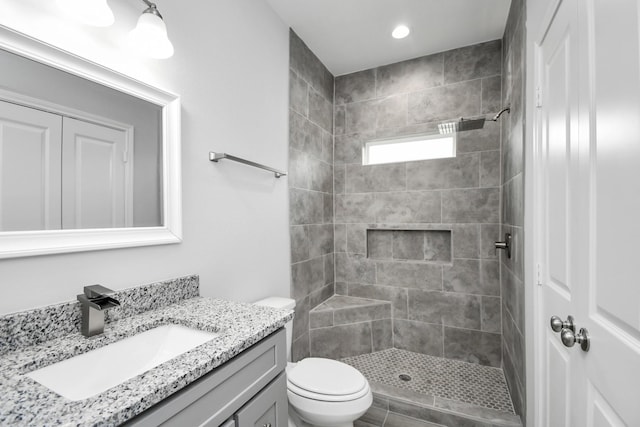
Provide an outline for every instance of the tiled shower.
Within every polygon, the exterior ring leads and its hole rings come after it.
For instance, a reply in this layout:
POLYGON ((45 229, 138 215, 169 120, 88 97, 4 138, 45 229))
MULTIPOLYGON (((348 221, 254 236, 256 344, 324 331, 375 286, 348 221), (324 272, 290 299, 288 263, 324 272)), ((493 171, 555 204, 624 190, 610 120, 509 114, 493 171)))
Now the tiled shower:
POLYGON ((514 1, 503 40, 495 40, 334 78, 293 30, 290 39, 290 213, 292 260, 292 293, 297 303, 294 325, 294 360, 314 356, 341 359, 360 368, 374 385, 376 399, 372 408, 360 421, 369 425, 383 425, 385 418, 405 416, 450 425, 472 421, 472 425, 489 425, 498 418, 503 425, 520 425, 515 412, 523 417, 523 340, 519 320, 523 313, 521 232, 522 151, 517 135, 522 133, 522 67, 517 66, 523 59, 521 2, 514 1), (487 121, 483 129, 457 133, 457 157, 442 159, 371 166, 362 166, 362 146, 367 140, 437 132, 437 123, 496 113, 504 106, 511 106, 512 112, 497 122, 487 121), (509 260, 494 251, 494 242, 510 231, 515 236, 515 258, 509 260), (400 359, 420 361, 402 368, 414 377, 405 384, 394 375, 385 379, 375 373, 398 369, 400 359), (478 404, 478 390, 491 397, 483 404, 478 404), (449 374, 435 374, 428 366, 438 366, 449 374), (473 387, 461 386, 470 375, 475 378, 473 387), (443 380, 442 388, 433 386, 443 380))

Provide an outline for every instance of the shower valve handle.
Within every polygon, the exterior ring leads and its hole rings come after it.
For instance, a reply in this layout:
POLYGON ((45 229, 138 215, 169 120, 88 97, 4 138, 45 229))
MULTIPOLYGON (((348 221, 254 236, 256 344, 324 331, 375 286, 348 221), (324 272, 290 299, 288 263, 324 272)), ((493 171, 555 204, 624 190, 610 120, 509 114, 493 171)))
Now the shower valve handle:
POLYGON ((511 259, 511 249, 512 237, 510 233, 505 233, 505 236, 504 241, 496 241, 495 244, 495 253, 496 251, 496 254, 498 249, 505 250, 506 252, 507 258, 511 259))

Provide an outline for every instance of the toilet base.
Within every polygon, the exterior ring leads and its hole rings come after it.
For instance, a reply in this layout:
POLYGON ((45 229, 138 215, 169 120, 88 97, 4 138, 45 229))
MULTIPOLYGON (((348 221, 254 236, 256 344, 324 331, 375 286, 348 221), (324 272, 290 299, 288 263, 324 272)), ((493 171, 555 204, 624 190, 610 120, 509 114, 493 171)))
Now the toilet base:
MULTIPOLYGON (((325 427, 327 426, 313 425, 308 423, 300 418, 293 408, 289 404, 288 417, 288 427, 325 427)), ((354 427, 353 421, 350 423, 344 423, 337 425, 333 425, 330 427, 354 427)))

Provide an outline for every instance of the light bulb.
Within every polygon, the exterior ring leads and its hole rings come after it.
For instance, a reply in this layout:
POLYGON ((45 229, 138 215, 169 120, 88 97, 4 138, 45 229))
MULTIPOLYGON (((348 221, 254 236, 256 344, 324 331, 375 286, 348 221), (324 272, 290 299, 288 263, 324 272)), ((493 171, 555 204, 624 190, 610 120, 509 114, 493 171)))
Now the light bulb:
POLYGON ((168 37, 165 23, 160 17, 152 13, 143 13, 138 20, 137 25, 128 35, 130 47, 143 55, 158 59, 163 59, 171 57, 174 52, 173 46, 168 37))
POLYGON ((410 34, 410 30, 407 26, 403 25, 399 25, 394 29, 391 36, 397 39, 401 39, 406 37, 410 34))
POLYGON ((57 0, 58 6, 67 14, 75 19, 88 25, 100 27, 108 27, 114 23, 114 15, 106 0, 57 0))

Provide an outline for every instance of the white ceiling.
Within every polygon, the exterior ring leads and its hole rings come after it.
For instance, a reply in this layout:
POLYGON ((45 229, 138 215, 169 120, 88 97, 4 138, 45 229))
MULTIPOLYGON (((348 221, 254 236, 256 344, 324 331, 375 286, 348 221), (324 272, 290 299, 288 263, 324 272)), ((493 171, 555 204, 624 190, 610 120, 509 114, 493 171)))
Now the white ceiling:
POLYGON ((267 0, 276 13, 298 34, 335 76, 340 75, 477 43, 502 38, 507 18, 511 0, 267 0), (393 39, 390 34, 394 27, 402 23, 411 27, 411 33, 407 38, 400 40, 393 39))

